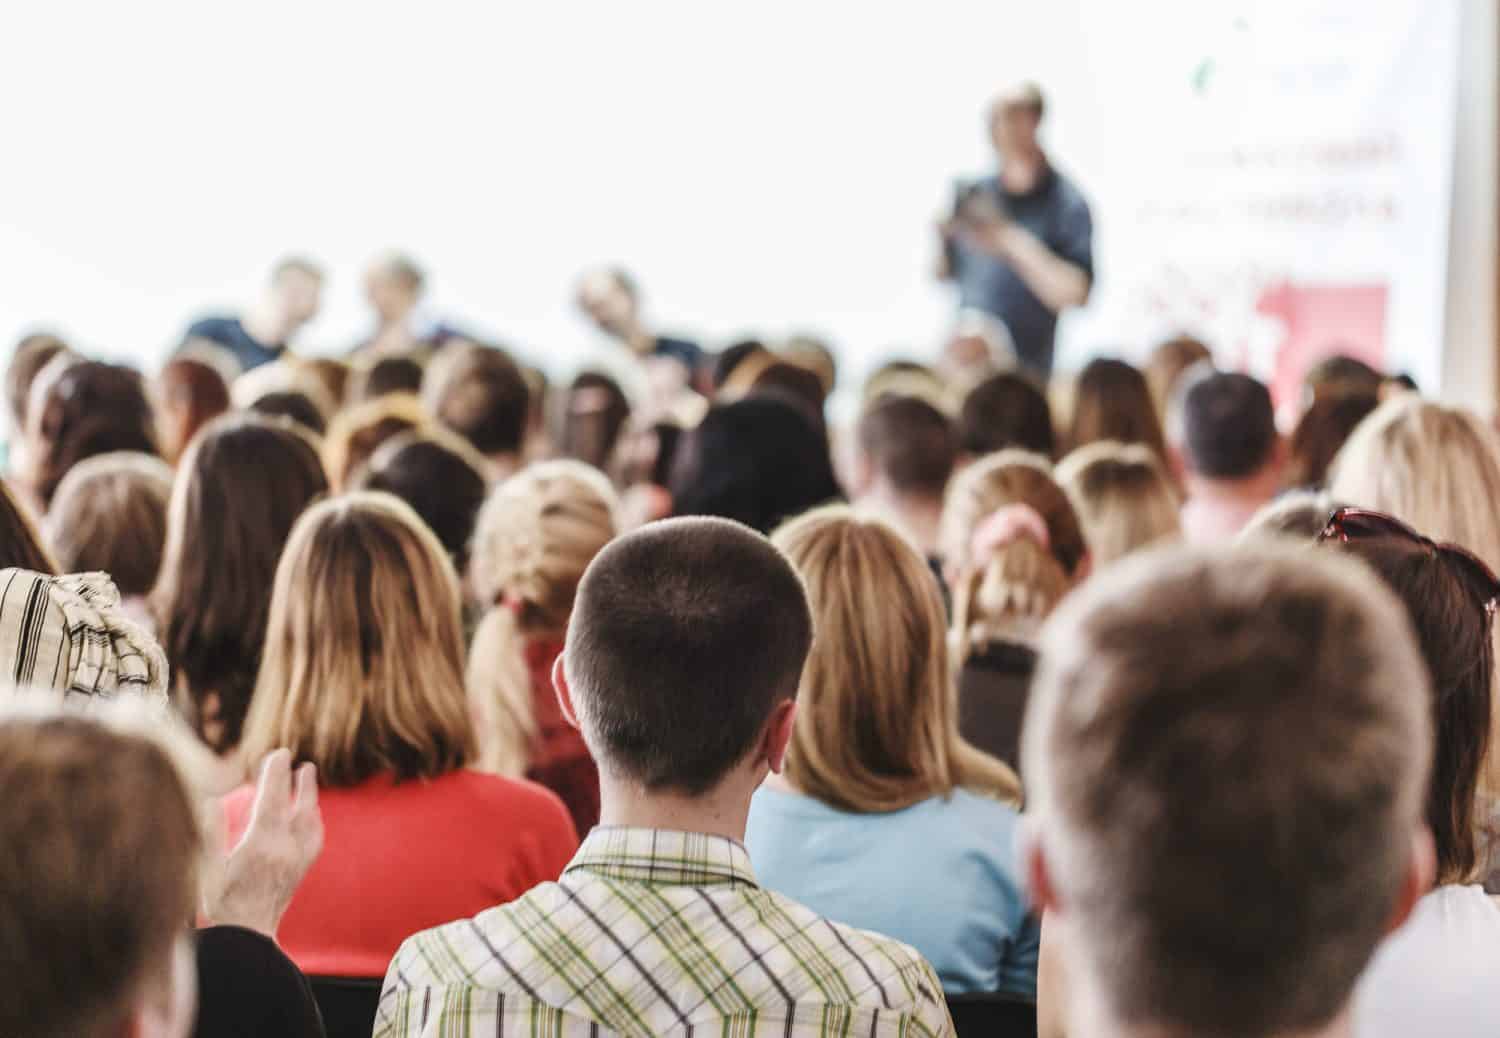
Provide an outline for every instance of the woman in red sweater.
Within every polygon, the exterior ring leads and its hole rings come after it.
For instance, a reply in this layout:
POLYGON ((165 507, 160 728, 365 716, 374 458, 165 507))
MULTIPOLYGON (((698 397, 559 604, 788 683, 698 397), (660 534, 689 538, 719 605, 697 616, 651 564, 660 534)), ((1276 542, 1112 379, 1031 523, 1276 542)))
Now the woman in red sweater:
POLYGON ((557 793, 566 803, 579 833, 584 834, 600 820, 598 770, 579 732, 563 718, 551 680, 552 667, 561 650, 579 581, 591 560, 616 535, 616 495, 600 472, 577 461, 555 461, 533 465, 496 488, 479 512, 469 575, 478 599, 489 607, 476 633, 469 660, 469 684, 479 722, 482 765, 501 774, 525 775, 557 793))
MULTIPOLYGON (((246 759, 256 760, 276 747, 289 747, 297 760, 317 764, 325 849, 299 888, 277 932, 281 945, 306 974, 381 977, 401 942, 413 933, 510 901, 540 882, 556 880, 578 846, 576 833, 561 800, 538 785, 466 769, 478 752, 463 680, 463 646, 458 582, 445 551, 410 508, 389 495, 366 493, 338 498, 312 508, 295 526, 277 572, 263 662, 242 739, 246 759)), ((226 799, 226 823, 231 847, 248 825, 254 790, 245 787, 226 799)))

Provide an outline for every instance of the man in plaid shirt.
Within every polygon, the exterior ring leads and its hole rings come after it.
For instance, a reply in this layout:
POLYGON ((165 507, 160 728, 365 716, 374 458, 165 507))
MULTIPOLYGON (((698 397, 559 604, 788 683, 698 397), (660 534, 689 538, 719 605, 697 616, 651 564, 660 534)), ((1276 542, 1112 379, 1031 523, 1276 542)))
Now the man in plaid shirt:
POLYGON ((398 952, 384 982, 375 1035, 441 1038, 506 1035, 552 1038, 588 1035, 857 1036, 949 1036, 954 1032, 936 975, 920 955, 896 941, 833 923, 757 885, 742 841, 751 796, 769 772, 780 770, 793 725, 797 684, 813 632, 805 595, 796 573, 765 539, 738 524, 716 519, 682 519, 653 524, 614 542, 597 557, 581 583, 566 646, 553 675, 566 715, 578 723, 601 767, 603 818, 557 883, 541 885, 515 902, 410 938, 398 952))

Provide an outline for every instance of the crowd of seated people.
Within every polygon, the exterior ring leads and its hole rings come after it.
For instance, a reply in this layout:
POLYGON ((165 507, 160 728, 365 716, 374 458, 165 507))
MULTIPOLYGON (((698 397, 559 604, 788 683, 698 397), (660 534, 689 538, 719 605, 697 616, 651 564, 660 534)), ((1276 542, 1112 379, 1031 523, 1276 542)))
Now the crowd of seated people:
POLYGON ((950 1035, 975 999, 1025 1008, 1040 1034, 1076 1038, 1369 1038, 1500 1034, 1500 742, 1494 616, 1500 597, 1500 435, 1485 422, 1347 357, 1315 365, 1300 401, 1284 401, 1186 335, 1159 345, 1141 367, 1112 356, 1042 386, 974 326, 959 330, 979 346, 888 362, 855 387, 816 338, 744 339, 716 352, 657 331, 628 272, 604 267, 579 280, 579 307, 612 341, 612 360, 554 383, 522 353, 463 334, 424 310, 422 268, 393 253, 366 272, 375 330, 347 358, 301 356, 289 343, 316 312, 323 273, 305 258, 281 263, 250 311, 198 321, 157 372, 103 361, 50 334, 17 343, 4 374, 10 437, 0 497, 0 969, 0 1035, 334 1035, 323 985, 348 982, 369 994, 364 1029, 376 1035, 950 1035), (860 404, 850 423, 828 401, 839 390, 860 404))

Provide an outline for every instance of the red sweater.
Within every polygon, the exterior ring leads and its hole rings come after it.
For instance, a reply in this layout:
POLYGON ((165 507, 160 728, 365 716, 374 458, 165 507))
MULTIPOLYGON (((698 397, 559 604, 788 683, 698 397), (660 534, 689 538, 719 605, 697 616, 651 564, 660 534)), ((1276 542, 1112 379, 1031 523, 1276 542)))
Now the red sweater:
POLYGON ((555 792, 568 808, 578 834, 585 835, 599 822, 601 807, 600 785, 598 769, 579 731, 570 725, 562 713, 552 682, 552 667, 565 646, 563 641, 532 639, 525 644, 525 657, 532 684, 534 718, 537 726, 537 738, 531 749, 531 763, 526 776, 555 792))
MULTIPOLYGON (((290 904, 277 935, 282 947, 306 974, 318 976, 382 977, 401 942, 416 932, 467 917, 515 899, 539 883, 557 880, 579 844, 567 811, 557 796, 532 783, 460 769, 435 779, 396 783, 384 775, 352 788, 319 788, 319 802, 325 829, 324 847, 290 904)), ((237 842, 248 822, 255 789, 245 786, 223 799, 229 847, 237 842)))

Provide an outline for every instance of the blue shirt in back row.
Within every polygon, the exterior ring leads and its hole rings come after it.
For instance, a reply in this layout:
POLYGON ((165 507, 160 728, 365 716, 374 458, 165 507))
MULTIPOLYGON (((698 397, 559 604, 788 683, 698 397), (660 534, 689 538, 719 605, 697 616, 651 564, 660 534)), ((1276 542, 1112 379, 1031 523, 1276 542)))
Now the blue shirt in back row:
POLYGON ((1006 991, 1034 998, 1039 929, 1029 912, 1016 853, 1020 814, 1010 806, 961 789, 891 813, 859 814, 838 810, 808 796, 763 786, 753 797, 745 841, 758 879, 764 887, 795 899, 834 921, 891 936, 913 947, 933 965, 947 994, 1006 991))

